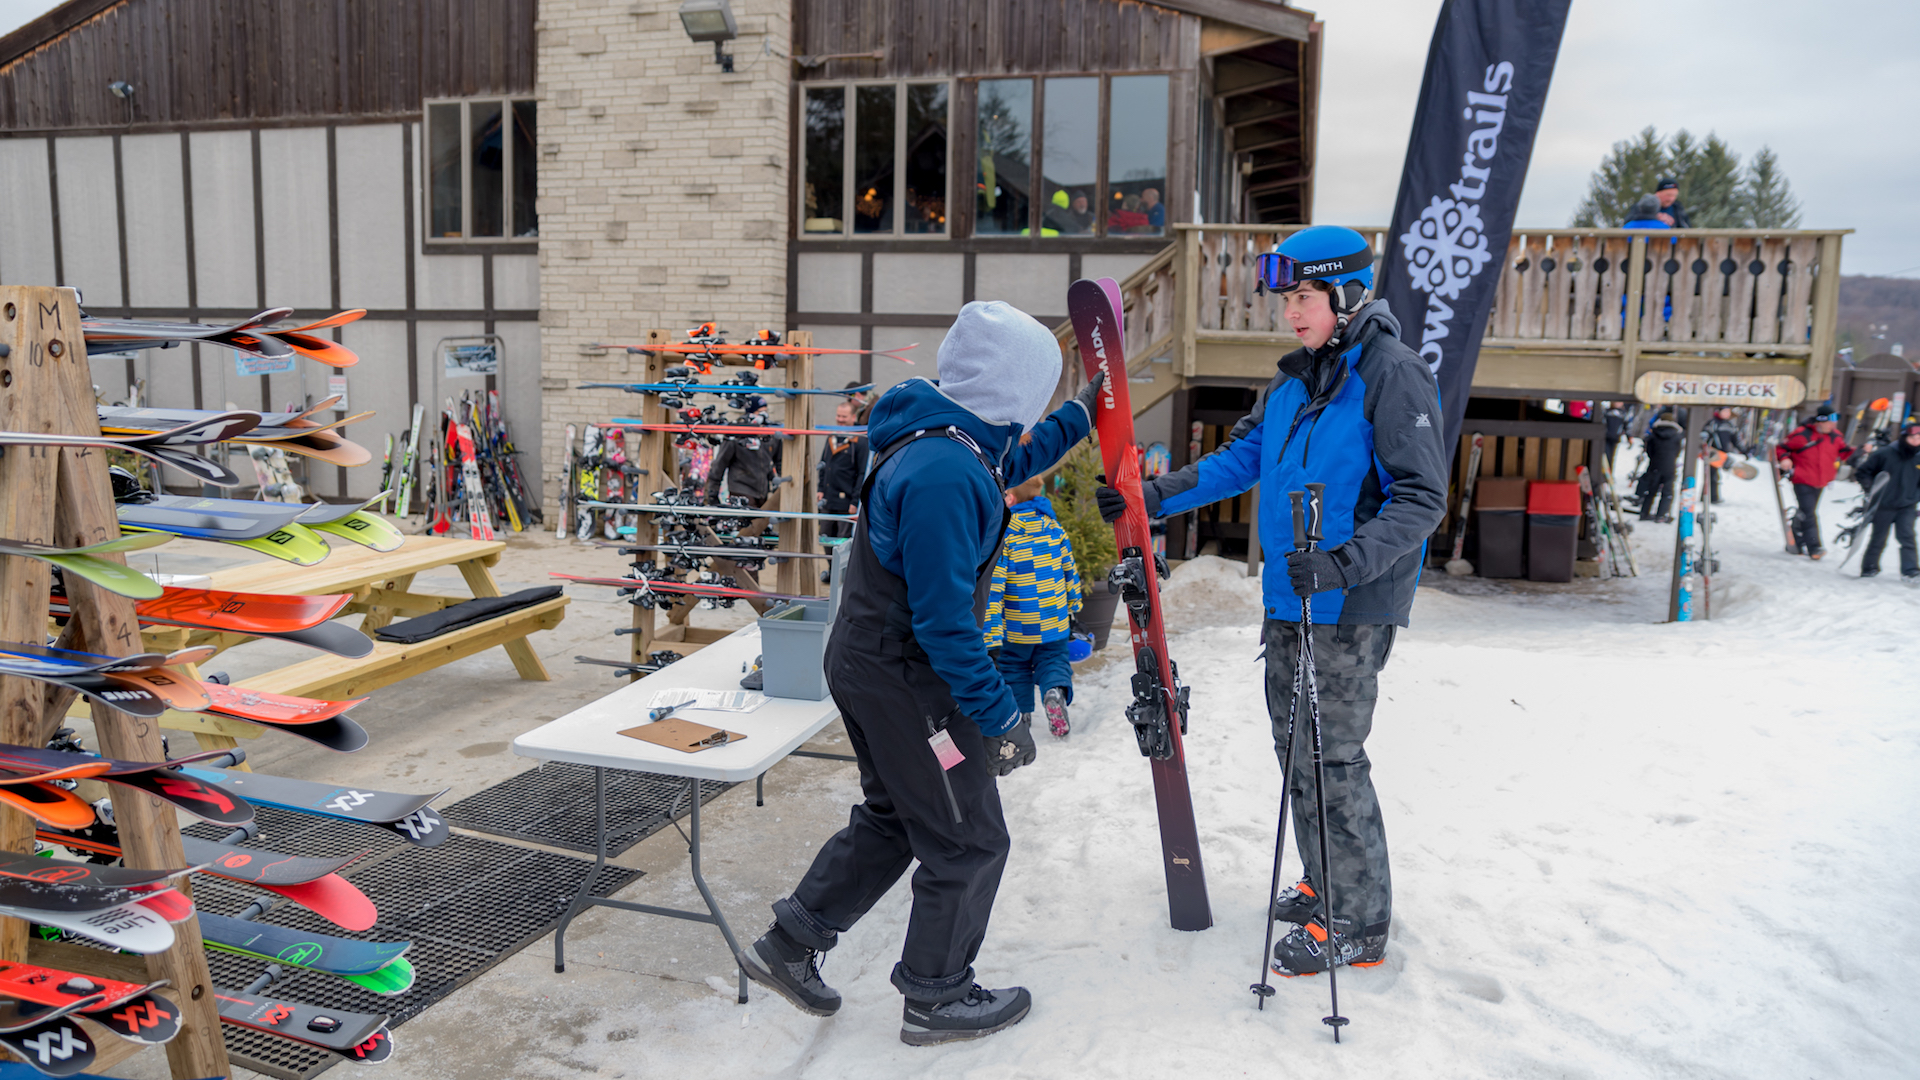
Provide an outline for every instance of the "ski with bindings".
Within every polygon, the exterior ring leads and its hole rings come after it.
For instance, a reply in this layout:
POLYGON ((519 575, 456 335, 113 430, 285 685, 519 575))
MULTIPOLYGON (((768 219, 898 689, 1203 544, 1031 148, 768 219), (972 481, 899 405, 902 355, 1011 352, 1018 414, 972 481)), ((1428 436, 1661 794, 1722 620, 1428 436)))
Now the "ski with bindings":
POLYGON ((820 598, 758 591, 704 582, 682 582, 668 578, 594 577, 551 572, 550 577, 580 584, 630 589, 638 593, 665 593, 729 599, 753 599, 795 602, 820 598))
POLYGON ((237 1027, 264 1032, 340 1054, 356 1064, 370 1065, 382 1063, 392 1056, 393 1046, 387 1016, 342 1011, 288 1001, 264 998, 240 992, 216 989, 214 995, 222 1022, 237 1027))
POLYGON ((1114 525, 1120 558, 1109 577, 1109 588, 1118 588, 1129 620, 1137 672, 1132 677, 1133 702, 1126 709, 1142 754, 1151 760, 1171 923, 1178 930, 1201 931, 1213 924, 1182 744, 1188 718, 1188 694, 1167 651, 1159 584, 1163 562, 1156 556, 1141 488, 1128 381, 1120 300, 1116 283, 1081 279, 1069 287, 1069 311, 1088 379, 1105 374, 1095 424, 1107 477, 1126 499, 1127 511, 1114 525))
POLYGON ((419 443, 424 412, 424 404, 416 403, 413 408, 412 418, 397 474, 398 493, 395 516, 405 518, 411 515, 419 458, 419 443))
POLYGON ((557 515, 559 519, 556 529, 556 539, 566 539, 569 533, 577 484, 575 474, 577 467, 575 460, 575 448, 576 430, 574 424, 566 424, 565 429, 565 442, 561 472, 562 482, 557 515))
POLYGON ((778 386, 767 386, 751 383, 702 383, 691 381, 685 383, 675 382, 647 383, 580 383, 575 389, 619 389, 629 393, 648 394, 710 394, 729 397, 748 395, 762 395, 788 397, 801 396, 847 396, 872 390, 872 383, 841 389, 798 388, 778 386))

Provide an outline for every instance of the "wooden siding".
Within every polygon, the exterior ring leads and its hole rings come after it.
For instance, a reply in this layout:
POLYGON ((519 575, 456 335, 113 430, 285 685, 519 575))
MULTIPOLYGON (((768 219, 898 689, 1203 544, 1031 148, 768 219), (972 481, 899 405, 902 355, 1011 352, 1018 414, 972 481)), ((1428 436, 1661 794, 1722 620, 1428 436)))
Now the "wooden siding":
POLYGON ((881 51, 885 58, 837 60, 800 68, 798 78, 808 80, 1084 72, 1163 71, 1191 67, 1195 60, 1182 32, 1184 23, 1197 27, 1199 18, 1135 0, 794 0, 794 53, 797 58, 881 51))
POLYGON ((125 132, 297 120, 417 117, 422 98, 533 92, 536 0, 120 0, 86 20, 40 43, 9 36, 16 57, 0 50, 0 131, 10 135, 95 129, 125 132), (134 84, 133 108, 106 89, 114 79, 134 84))

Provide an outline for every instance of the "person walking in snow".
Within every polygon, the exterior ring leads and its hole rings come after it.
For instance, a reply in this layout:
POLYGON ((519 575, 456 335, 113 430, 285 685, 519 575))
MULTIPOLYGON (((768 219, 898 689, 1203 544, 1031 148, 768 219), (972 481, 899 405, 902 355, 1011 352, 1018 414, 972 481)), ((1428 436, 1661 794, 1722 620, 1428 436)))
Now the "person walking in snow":
POLYGON ((1651 520, 1663 523, 1670 522, 1679 454, 1685 439, 1685 430, 1676 419, 1672 409, 1662 409, 1650 426, 1643 442, 1649 463, 1643 479, 1640 506, 1640 520, 1651 520))
POLYGON ((1903 424, 1899 439, 1874 452, 1855 468, 1854 477, 1861 485, 1864 492, 1871 493, 1877 478, 1884 474, 1887 478, 1886 485, 1872 505, 1865 524, 1872 528, 1862 559, 1861 578, 1878 576, 1881 557, 1891 530, 1898 540, 1902 578, 1907 584, 1920 584, 1920 554, 1916 553, 1916 506, 1920 506, 1920 418, 1909 417, 1903 424))
POLYGON ((864 801, 852 808, 848 825, 825 843, 792 894, 773 903, 774 923, 742 956, 747 974, 814 1016, 833 1015, 842 997, 823 981, 817 962, 918 860, 905 945, 890 979, 906 998, 900 1039, 914 1046, 989 1035, 1024 1019, 1032 1000, 1024 987, 988 990, 974 983, 974 967, 1011 845, 995 780, 1034 760, 1037 750, 1013 693, 988 656, 980 625, 991 575, 1009 516, 1003 488, 1043 471, 1089 433, 1099 379, 1047 416, 1063 365, 1053 332, 1005 302, 966 303, 938 351, 939 382, 916 377, 891 387, 871 408, 868 436, 875 452, 858 497, 861 507, 824 660, 829 686, 857 760, 864 801))
MULTIPOLYGON (((1702 437, 1705 446, 1730 455, 1750 456, 1751 451, 1745 446, 1738 427, 1733 418, 1734 411, 1730 406, 1715 409, 1703 428, 1702 437)), ((1720 489, 1722 468, 1708 466, 1708 488, 1711 502, 1716 505, 1723 502, 1720 489)))
POLYGON ((1794 430, 1775 448, 1776 468, 1791 481, 1798 508, 1793 521, 1793 533, 1800 551, 1816 561, 1824 557, 1824 550, 1817 514, 1818 504, 1825 487, 1834 479, 1838 464, 1853 455, 1853 450, 1838 431, 1839 411, 1830 402, 1820 406, 1809 420, 1794 430))
POLYGON ((1068 710, 1073 694, 1071 666, 1068 657, 1072 618, 1082 609, 1081 583, 1068 538, 1044 492, 1044 481, 1036 476, 1006 493, 1011 513, 1005 541, 992 574, 984 638, 1001 674, 1021 705, 1023 723, 1032 714, 1037 687, 1051 734, 1064 739, 1071 731, 1068 710))
MULTIPOLYGON (((1278 359, 1278 371, 1220 448, 1186 468, 1142 483, 1147 511, 1156 517, 1185 512, 1260 486, 1258 531, 1264 551, 1287 553, 1284 574, 1271 562, 1263 576, 1265 687, 1277 757, 1286 768, 1289 738, 1296 741, 1289 784, 1304 880, 1280 896, 1272 916, 1298 925, 1275 948, 1273 969, 1279 976, 1310 975, 1336 965, 1374 965, 1384 956, 1391 916, 1391 884, 1383 820, 1364 745, 1372 725, 1378 674, 1390 655, 1397 629, 1407 626, 1427 540, 1445 516, 1449 465, 1437 388, 1426 362, 1399 339, 1401 326, 1384 301, 1364 302, 1373 282, 1371 245, 1356 232, 1333 225, 1304 228, 1258 260, 1262 285, 1285 295, 1285 316, 1304 346, 1278 359), (1322 869, 1309 737, 1303 722, 1289 729, 1304 602, 1309 602, 1321 714, 1331 867, 1322 869), (1295 550, 1288 493, 1325 483, 1324 549, 1295 550), (1339 910, 1326 912, 1318 900, 1330 873, 1339 910)), ((1124 510, 1118 491, 1104 486, 1095 493, 1109 522, 1124 510)))

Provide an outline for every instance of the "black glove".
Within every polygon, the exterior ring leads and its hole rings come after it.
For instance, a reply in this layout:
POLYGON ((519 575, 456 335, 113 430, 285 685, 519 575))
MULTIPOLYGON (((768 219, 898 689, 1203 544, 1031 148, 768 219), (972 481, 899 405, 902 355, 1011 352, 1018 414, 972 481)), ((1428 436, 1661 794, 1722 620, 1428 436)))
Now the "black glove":
POLYGON ((1097 416, 1096 400, 1103 385, 1107 374, 1103 371, 1096 373, 1086 386, 1074 396, 1074 400, 1080 404, 1087 412, 1090 422, 1097 416))
POLYGON ((1296 550, 1286 556, 1289 577, 1295 595, 1304 598, 1316 593, 1345 587, 1348 583, 1341 565, 1329 552, 1322 550, 1296 550))
MULTIPOLYGON (((1103 520, 1111 524, 1124 515, 1126 507, 1123 495, 1116 489, 1107 485, 1105 475, 1101 474, 1095 478, 1100 483, 1095 492, 1097 507, 1103 520)), ((1161 499, 1151 481, 1144 481, 1141 487, 1144 505, 1149 518, 1158 516, 1161 499)))
POLYGON ((997 776, 1006 776, 1015 769, 1033 762, 1037 756, 1037 749, 1030 731, 1030 722, 1023 718, 1001 736, 991 736, 984 738, 989 770, 997 776))

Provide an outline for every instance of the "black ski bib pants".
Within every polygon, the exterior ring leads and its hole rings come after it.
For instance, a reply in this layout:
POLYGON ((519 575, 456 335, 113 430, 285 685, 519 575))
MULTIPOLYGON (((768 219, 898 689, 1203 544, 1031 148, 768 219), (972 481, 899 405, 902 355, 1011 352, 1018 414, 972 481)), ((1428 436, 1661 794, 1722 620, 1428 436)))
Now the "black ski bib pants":
MULTIPOLYGON (((874 554, 864 517, 855 529, 836 617, 823 660, 828 681, 858 762, 864 801, 851 809, 848 825, 826 842, 790 898, 773 905, 779 923, 790 936, 814 949, 828 949, 890 889, 916 857, 921 863, 912 880, 913 904, 901 961, 893 969, 892 983, 912 1000, 937 1003, 963 998, 974 982, 972 964, 982 944, 1011 844, 981 731, 957 706, 947 686, 913 638, 905 581, 885 569, 874 554), (944 773, 928 740, 944 728, 966 760, 944 773)), ((999 485, 999 474, 969 438, 949 430, 929 430, 900 439, 877 457, 861 490, 861 505, 866 506, 875 475, 890 457, 918 438, 946 437, 970 446, 999 485)), ((982 609, 997 551, 976 569, 976 608, 982 609)))

